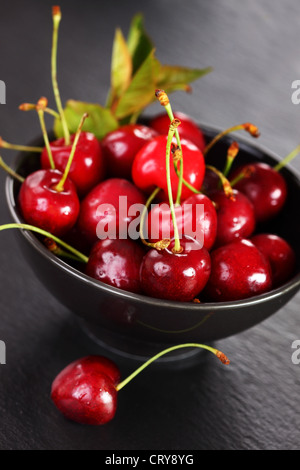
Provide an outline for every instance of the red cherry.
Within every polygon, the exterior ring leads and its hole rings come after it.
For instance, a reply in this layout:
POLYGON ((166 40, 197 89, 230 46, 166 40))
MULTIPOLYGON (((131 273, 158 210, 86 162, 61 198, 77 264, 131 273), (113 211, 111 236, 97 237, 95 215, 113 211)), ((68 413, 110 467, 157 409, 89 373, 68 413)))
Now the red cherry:
MULTIPOLYGON (((76 148, 73 160, 70 168, 69 175, 76 187, 79 195, 81 197, 88 193, 93 187, 103 179, 105 174, 103 153, 99 142, 93 134, 88 132, 81 132, 76 148)), ((70 139, 71 141, 70 145, 65 145, 64 137, 50 143, 51 152, 54 160, 55 168, 63 172, 67 164, 70 154, 75 135, 72 135, 70 139)), ((46 169, 50 168, 48 153, 45 147, 41 155, 41 164, 42 168, 46 169)))
POLYGON ((220 181, 220 177, 216 173, 209 169, 206 169, 204 178, 201 190, 202 191, 207 194, 219 188, 220 181))
POLYGON ((101 143, 109 176, 112 177, 119 177, 131 180, 131 174, 133 161, 136 154, 142 147, 146 143, 156 136, 157 136, 157 132, 153 129, 144 125, 134 124, 130 124, 119 127, 120 128, 107 134, 101 143))
POLYGON ((277 287, 283 284, 291 278, 294 272, 296 263, 296 256, 294 251, 287 241, 276 235, 263 233, 265 234, 257 234, 251 238, 252 243, 263 253, 270 263, 272 271, 272 281, 273 287, 277 287))
POLYGON ((212 347, 201 344, 193 343, 187 343, 169 347, 154 356, 148 360, 121 382, 119 369, 113 362, 102 356, 89 356, 76 360, 59 373, 52 383, 51 393, 51 397, 56 407, 66 418, 82 424, 97 425, 101 425, 105 424, 113 419, 115 415, 117 406, 117 394, 141 372, 156 360, 165 355, 182 348, 196 348, 208 350, 216 356, 222 363, 226 365, 230 364, 230 360, 223 352, 212 347))
POLYGON ((231 180, 233 180, 243 171, 248 169, 249 174, 234 185, 234 187, 246 195, 253 204, 257 222, 263 222, 269 220, 278 214, 282 208, 286 200, 287 194, 287 185, 282 175, 270 166, 264 163, 255 163, 246 165, 236 170, 231 176, 231 180))
POLYGON ((100 183, 90 191, 82 201, 78 221, 78 228, 89 243, 92 244, 98 240, 97 229, 101 228, 110 231, 110 227, 115 227, 115 233, 110 232, 106 238, 127 238, 127 232, 129 224, 137 217, 136 213, 129 214, 130 207, 135 204, 145 205, 145 198, 142 192, 127 180, 118 178, 111 178, 100 183), (120 196, 124 202, 124 209, 120 205, 120 196))
MULTIPOLYGON (((139 188, 150 195, 157 186, 163 190, 162 200, 169 200, 168 196, 166 172, 166 152, 167 136, 158 136, 153 139, 142 147, 135 157, 132 169, 132 176, 134 184, 139 188)), ((183 176, 185 180, 198 190, 200 190, 203 180, 205 172, 205 164, 203 154, 194 144, 187 140, 181 139, 181 143, 183 156, 183 176)), ((176 199, 178 184, 178 179, 172 162, 170 162, 171 170, 171 182, 173 199, 176 199)), ((182 191, 182 201, 194 193, 183 184, 182 191)))
POLYGON ((66 367, 53 381, 51 392, 51 398, 56 406, 66 418, 82 424, 97 425, 102 425, 110 421, 115 415, 117 407, 117 393, 116 386, 119 382, 120 378, 120 373, 118 368, 113 362, 106 358, 101 356, 87 356, 74 362, 66 367))
MULTIPOLYGON (((217 231, 217 214, 214 206, 211 200, 206 196, 202 194, 196 194, 186 199, 181 206, 175 206, 175 213, 179 232, 183 235, 192 236, 199 241, 203 236, 203 246, 209 251, 215 242, 217 231), (200 239, 194 236, 191 232, 199 233, 200 239)), ((154 243, 160 240, 174 237, 174 228, 170 208, 167 203, 159 203, 149 213, 147 224, 148 224, 148 237, 150 242, 154 243)))
POLYGON ((75 224, 79 214, 80 205, 75 186, 71 180, 67 178, 62 191, 58 191, 54 188, 61 180, 63 174, 57 170, 39 170, 27 176, 21 187, 19 195, 19 204, 23 217, 27 223, 33 225, 49 232, 54 235, 59 236, 66 234, 75 224))
POLYGON ((254 231, 256 223, 254 209, 252 204, 244 194, 236 190, 233 190, 233 199, 227 196, 223 190, 217 190, 209 193, 209 196, 214 203, 217 213, 217 228, 216 247, 219 246, 224 245, 233 241, 238 238, 248 238, 254 231))
POLYGON ((240 300, 267 292, 271 289, 272 285, 270 264, 264 256, 251 241, 244 239, 239 239, 216 249, 211 252, 211 275, 205 289, 204 293, 206 298, 211 301, 229 301, 240 300))
MULTIPOLYGON (((181 122, 179 129, 178 129, 180 137, 181 138, 189 140, 195 144, 203 153, 206 145, 205 138, 202 132, 194 121, 189 116, 184 113, 180 112, 173 112, 174 118, 178 118, 181 122)), ((170 123, 170 119, 166 113, 161 113, 150 120, 149 126, 156 130, 160 134, 167 135, 170 123)))
POLYGON ((173 253, 174 241, 172 241, 168 248, 161 251, 152 248, 144 257, 141 268, 141 285, 144 293, 152 297, 177 301, 189 302, 193 300, 203 289, 209 278, 211 265, 209 252, 196 241, 190 238, 186 238, 179 241, 183 250, 179 253, 173 253))
POLYGON ((113 240, 108 239, 98 241, 94 246, 90 254, 88 263, 85 270, 86 274, 102 282, 121 289, 135 293, 141 293, 140 278, 140 268, 145 251, 138 243, 128 239, 120 240, 117 239, 113 240))

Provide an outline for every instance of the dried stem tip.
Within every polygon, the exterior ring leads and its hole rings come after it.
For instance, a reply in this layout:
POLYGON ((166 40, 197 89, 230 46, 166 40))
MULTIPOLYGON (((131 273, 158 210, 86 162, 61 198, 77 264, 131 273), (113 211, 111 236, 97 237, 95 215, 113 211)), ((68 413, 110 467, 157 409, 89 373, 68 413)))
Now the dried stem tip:
POLYGON ((168 96, 164 90, 158 89, 155 91, 155 95, 156 97, 159 101, 162 106, 167 106, 169 104, 169 100, 168 96))
POLYGON ((23 103, 19 106, 19 110, 24 111, 30 111, 36 109, 36 105, 29 103, 23 103))
POLYGON ((36 110, 38 111, 43 110, 43 111, 47 108, 48 102, 47 98, 43 97, 41 97, 38 101, 36 106, 36 110))
POLYGON ((256 126, 251 123, 246 123, 244 124, 243 125, 244 129, 252 136, 257 138, 258 137, 260 136, 260 133, 257 126, 256 126))
POLYGON ((239 151, 239 146, 237 142, 235 140, 234 143, 233 141, 228 149, 227 156, 227 157, 233 160, 237 155, 239 151))
POLYGON ((228 365, 230 364, 230 361, 226 355, 222 352, 218 350, 216 352, 216 356, 223 364, 228 365))
POLYGON ((233 190, 232 185, 229 181, 224 175, 223 173, 214 167, 210 165, 206 165, 206 169, 208 169, 214 173, 218 176, 219 176, 224 192, 227 197, 232 200, 235 200, 234 194, 233 190))
POLYGON ((52 16, 55 20, 56 19, 60 20, 61 18, 61 10, 59 6, 53 6, 52 9, 52 16))
POLYGON ((159 251, 161 251, 165 249, 170 245, 171 241, 170 239, 163 239, 156 242, 152 245, 152 246, 159 251))
POLYGON ((232 188, 242 179, 251 177, 252 175, 255 171, 255 167, 253 165, 249 165, 242 169, 241 171, 234 179, 230 181, 230 183, 232 188))
POLYGON ((58 245, 57 244, 53 239, 49 238, 45 238, 44 241, 44 242, 46 246, 49 250, 50 251, 54 253, 57 253, 58 249, 58 245))
POLYGON ((169 128, 170 126, 170 130, 172 131, 175 131, 181 123, 181 121, 179 119, 175 118, 171 121, 169 128))
POLYGON ((178 164, 182 159, 183 158, 182 151, 177 145, 177 147, 173 146, 171 150, 173 156, 173 160, 174 164, 178 164))

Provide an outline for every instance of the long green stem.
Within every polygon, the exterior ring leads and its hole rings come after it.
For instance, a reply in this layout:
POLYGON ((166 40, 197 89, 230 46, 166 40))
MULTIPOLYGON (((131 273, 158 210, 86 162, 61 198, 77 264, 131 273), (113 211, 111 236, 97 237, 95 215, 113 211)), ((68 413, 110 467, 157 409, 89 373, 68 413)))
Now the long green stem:
POLYGON ((87 263, 89 258, 57 237, 46 231, 37 227, 30 225, 26 224, 10 223, 12 224, 8 224, 0 225, 0 231, 2 231, 8 229, 16 229, 14 228, 27 230, 35 232, 48 238, 52 238, 54 241, 73 254, 81 261, 85 263, 87 263))
POLYGON ((0 157, 0 167, 5 170, 8 174, 17 180, 21 183, 23 183, 25 180, 25 178, 24 178, 9 167, 3 160, 1 156, 0 157))
MULTIPOLYGON (((175 135, 178 147, 181 153, 180 164, 180 169, 178 173, 177 166, 177 161, 174 165, 175 170, 179 178, 178 185, 177 194, 175 204, 180 206, 182 190, 182 186, 184 182, 183 177, 183 162, 182 149, 180 137, 177 127, 175 130, 175 135)), ((156 96, 159 100, 162 106, 164 106, 167 113, 171 122, 174 121, 174 116, 170 102, 168 97, 164 90, 157 89, 155 93, 156 96)))
POLYGON ((46 237, 44 241, 44 243, 48 249, 50 251, 54 254, 60 257, 67 258, 76 261, 84 261, 81 259, 79 260, 78 256, 76 256, 68 251, 64 250, 60 247, 58 245, 53 239, 53 238, 46 237))
MULTIPOLYGON (((201 191, 198 190, 194 187, 188 182, 183 178, 182 181, 184 185, 194 193, 197 194, 201 194, 201 191)), ((178 177, 180 176, 177 166, 175 166, 175 171, 178 177)))
POLYGON ((125 379, 116 386, 117 391, 120 391, 124 387, 141 372, 147 367, 155 361, 164 355, 179 349, 186 348, 198 348, 207 350, 211 352, 218 357, 223 364, 228 365, 230 362, 226 355, 220 351, 214 348, 207 345, 195 343, 185 343, 187 344, 182 344, 170 347, 162 351, 147 361, 141 366, 137 369, 125 379))
POLYGON ((60 116, 64 135, 65 141, 65 145, 70 145, 70 134, 61 101, 59 89, 57 79, 57 53, 58 35, 59 27, 61 19, 61 12, 59 6, 54 6, 52 10, 53 24, 52 52, 51 55, 51 69, 52 83, 54 95, 58 112, 60 116))
MULTIPOLYGON (((176 128, 175 131, 175 135, 178 147, 181 154, 180 163, 179 177, 177 193, 175 204, 180 206, 181 200, 182 189, 183 181, 183 160, 182 149, 178 128, 176 128)), ((171 122, 174 120, 174 116, 170 103, 169 104, 165 106, 166 111, 169 117, 171 122)), ((177 169, 177 161, 174 165, 175 165, 177 169)))
POLYGON ((157 187, 152 193, 147 200, 142 212, 140 220, 140 238, 143 244, 151 248, 156 248, 154 249, 160 250, 164 249, 168 247, 170 243, 170 239, 164 239, 154 243, 147 242, 144 236, 144 227, 145 219, 148 209, 150 205, 157 195, 161 190, 161 188, 157 187))
MULTIPOLYGON (((32 103, 22 103, 19 107, 19 109, 23 111, 27 111, 36 110, 36 105, 32 103)), ((60 118, 60 117, 59 113, 52 109, 48 107, 47 106, 44 110, 44 112, 51 115, 56 118, 60 118)))
POLYGON ((278 172, 289 163, 299 154, 300 150, 300 145, 299 145, 290 153, 273 168, 274 170, 278 172))
POLYGON ((223 175, 223 173, 214 167, 209 165, 206 165, 206 169, 208 169, 216 174, 220 179, 221 184, 224 191, 227 197, 234 199, 234 192, 232 188, 232 186, 228 179, 223 175))
POLYGON ((46 149, 47 151, 48 156, 51 169, 55 169, 55 164, 53 158, 49 140, 48 133, 46 127, 44 116, 44 110, 47 102, 46 98, 41 98, 38 103, 36 108, 40 122, 41 127, 46 149))
POLYGON ((206 146, 204 152, 204 156, 206 156, 209 151, 221 138, 230 133, 240 130, 244 130, 250 134, 252 136, 256 138, 260 135, 258 128, 254 125, 250 123, 246 123, 238 125, 229 128, 223 131, 213 138, 211 142, 206 146))
POLYGON ((0 147, 3 148, 13 150, 29 152, 34 152, 41 153, 43 150, 43 148, 41 147, 27 146, 22 145, 12 144, 4 140, 0 137, 0 147))
POLYGON ((175 118, 170 125, 169 130, 167 141, 166 150, 166 173, 167 183, 169 202, 172 219, 174 230, 174 238, 175 242, 173 250, 176 254, 177 253, 181 252, 181 249, 178 229, 177 222, 176 218, 172 192, 171 178, 170 167, 170 159, 171 147, 172 141, 177 124, 177 120, 175 118))
POLYGON ((73 160, 78 142, 82 129, 82 127, 86 118, 89 116, 86 112, 82 117, 80 123, 76 132, 72 146, 72 147, 69 158, 62 177, 58 184, 55 186, 55 190, 59 192, 63 191, 64 190, 64 186, 70 170, 73 160))

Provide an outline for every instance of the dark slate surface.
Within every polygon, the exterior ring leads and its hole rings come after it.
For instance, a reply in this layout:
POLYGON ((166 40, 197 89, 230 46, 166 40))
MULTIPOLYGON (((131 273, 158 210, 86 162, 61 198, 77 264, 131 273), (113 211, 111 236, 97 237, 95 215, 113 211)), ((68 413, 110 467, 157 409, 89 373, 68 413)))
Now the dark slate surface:
MULTIPOLYGON (((47 449, 118 450, 169 449, 176 450, 299 449, 300 436, 299 385, 300 366, 292 363, 292 342, 300 337, 299 295, 273 317, 244 333, 218 342, 217 346, 230 356, 232 364, 226 369, 212 356, 204 356, 198 366, 183 370, 165 371, 153 366, 120 393, 118 411, 114 421, 102 428, 87 428, 65 421, 52 405, 49 395, 52 378, 71 360, 86 354, 104 352, 81 331, 74 316, 51 297, 25 263, 13 233, 1 233, 0 267, 0 339, 7 344, 7 364, 0 367, 0 449, 47 449)), ((155 0, 144 2, 133 0, 72 1, 62 0, 60 4, 63 11, 59 49, 59 75, 62 97, 104 102, 108 88, 112 39, 117 24, 126 34, 131 17, 138 11, 144 12, 147 29, 155 41, 158 57, 165 63, 204 67, 210 65, 214 67, 214 72, 194 85, 192 96, 179 92, 172 97, 173 106, 191 114, 198 120, 223 128, 239 122, 252 121, 258 125, 262 134, 259 142, 283 157, 300 142, 300 107, 291 103, 291 82, 300 78, 299 39, 299 2, 295 0, 276 1, 266 0, 248 2, 212 0, 204 1, 155 0)), ((51 19, 50 10, 52 2, 11 0, 0 2, 0 79, 5 81, 7 88, 7 105, 0 105, 0 135, 9 141, 26 142, 39 134, 39 125, 35 115, 24 114, 17 110, 22 101, 34 101, 46 94, 52 103, 50 76, 51 19)), ((10 221, 4 197, 4 174, 0 173, 1 200, 0 223, 10 221)), ((133 364, 122 359, 119 363, 124 376, 132 370, 133 364)), ((3 151, 7 162, 13 154, 3 151)), ((300 170, 299 159, 291 165, 300 170)), ((299 214, 295 214, 294 224, 299 223, 299 214)), ((161 111, 155 105, 149 112, 161 111)))

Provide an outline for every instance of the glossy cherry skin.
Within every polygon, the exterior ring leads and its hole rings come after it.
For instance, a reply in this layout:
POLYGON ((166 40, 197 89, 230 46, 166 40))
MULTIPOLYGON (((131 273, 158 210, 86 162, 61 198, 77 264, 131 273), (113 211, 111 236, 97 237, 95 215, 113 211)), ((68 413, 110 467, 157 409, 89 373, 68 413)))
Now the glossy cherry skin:
POLYGON ((117 407, 117 393, 116 386, 120 380, 120 373, 118 368, 113 362, 106 358, 101 356, 88 356, 75 361, 66 367, 53 381, 51 391, 51 397, 55 405, 58 409, 66 418, 81 424, 96 425, 102 425, 108 422, 114 418, 117 407))
POLYGON ((86 197, 82 200, 78 222, 78 228, 88 243, 93 244, 100 238, 127 238, 127 232, 129 224, 139 215, 133 212, 129 215, 130 207, 135 204, 140 205, 144 205, 146 201, 143 193, 130 182, 126 179, 112 178, 102 182, 92 189, 86 197), (106 231, 106 226, 108 232, 107 237, 99 237, 99 230, 106 231), (121 205, 124 201, 124 211, 121 205))
POLYGON ((143 258, 145 254, 145 250, 136 242, 129 239, 116 240, 107 239, 105 240, 99 240, 92 248, 87 265, 85 270, 86 274, 98 280, 114 287, 135 293, 141 293, 140 276, 140 269, 143 258))
POLYGON ((61 236, 67 233, 75 224, 79 215, 80 203, 75 186, 71 180, 67 178, 63 191, 59 192, 53 188, 59 183, 63 175, 59 170, 39 170, 27 176, 21 187, 19 195, 19 204, 22 215, 26 223, 33 225, 49 232, 53 235, 61 236))
POLYGON ((188 302, 193 300, 202 290, 206 284, 210 276, 211 264, 209 252, 193 239, 181 239, 180 243, 183 250, 181 253, 173 253, 174 241, 172 241, 168 248, 161 251, 152 248, 144 257, 141 268, 141 285, 145 294, 151 297, 175 301, 188 302))
POLYGON ((273 234, 264 233, 255 235, 251 239, 252 243, 263 253, 270 263, 272 271, 272 281, 273 287, 277 287, 288 281, 294 273, 296 264, 296 256, 294 251, 290 244, 282 238, 273 234))
MULTIPOLYGON (((168 197, 166 171, 166 152, 167 136, 160 135, 156 137, 142 147, 136 155, 133 163, 132 172, 132 178, 135 185, 148 194, 151 194, 156 187, 160 187, 162 190, 161 200, 168 201, 168 197)), ((183 154, 183 162, 184 160, 183 171, 184 179, 199 191, 203 181, 205 170, 205 162, 202 152, 194 144, 189 141, 182 139, 181 142, 183 154)), ((176 200, 178 184, 178 177, 175 171, 171 154, 170 168, 172 189, 173 199, 176 200)), ((194 193, 183 184, 181 201, 183 201, 194 193)), ((172 142, 176 143, 175 138, 172 142)))
POLYGON ((101 142, 107 169, 109 177, 118 177, 131 180, 131 174, 133 161, 136 154, 142 147, 146 143, 157 135, 156 131, 147 126, 138 124, 127 124, 107 134, 101 142))
POLYGON ((252 174, 239 181, 234 187, 246 195, 253 204, 257 222, 264 222, 270 220, 278 214, 282 208, 287 198, 287 185, 282 175, 267 164, 263 163, 255 163, 243 166, 237 170, 232 174, 230 179, 232 180, 242 171, 247 167, 251 170, 252 174))
POLYGON ((227 196, 223 190, 217 190, 209 193, 211 200, 214 201, 217 214, 217 233, 215 247, 221 246, 231 242, 238 238, 247 238, 253 234, 256 225, 255 212, 252 204, 244 194, 236 190, 233 190, 233 199, 227 196))
MULTIPOLYGON (((88 193, 92 188, 104 178, 105 174, 105 166, 103 154, 100 143, 92 133, 86 132, 81 132, 69 173, 69 176, 75 184, 79 196, 82 197, 88 193)), ((50 143, 51 151, 55 165, 55 168, 63 172, 67 164, 75 136, 71 135, 71 145, 65 146, 63 137, 50 143)), ((41 155, 41 167, 45 169, 50 168, 50 165, 47 151, 45 147, 41 155)))
POLYGON ((206 169, 201 191, 205 193, 205 194, 209 194, 211 192, 220 188, 220 177, 214 172, 208 168, 209 169, 206 169))
MULTIPOLYGON (((179 119, 181 123, 178 129, 179 134, 181 138, 189 140, 192 142, 203 152, 205 148, 206 144, 204 135, 198 126, 191 117, 181 112, 178 111, 173 113, 175 118, 179 119)), ((159 134, 163 135, 167 135, 169 130, 170 122, 169 116, 165 112, 156 116, 150 120, 149 126, 156 130, 159 134)))
MULTIPOLYGON (((190 236, 197 239, 208 251, 214 245, 217 233, 217 214, 214 206, 211 200, 206 196, 202 194, 195 194, 185 200, 181 206, 175 206, 175 214, 179 233, 183 236, 190 236)), ((169 204, 165 203, 159 203, 152 208, 148 216, 148 227, 149 241, 153 242, 174 237, 174 228, 169 204)))
POLYGON ((272 277, 270 264, 265 257, 251 241, 244 239, 240 239, 211 251, 211 275, 205 288, 204 295, 209 301, 218 302, 234 301, 244 299, 267 292, 272 289, 272 277))

